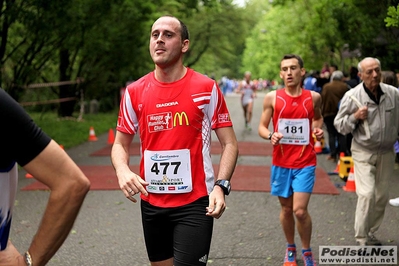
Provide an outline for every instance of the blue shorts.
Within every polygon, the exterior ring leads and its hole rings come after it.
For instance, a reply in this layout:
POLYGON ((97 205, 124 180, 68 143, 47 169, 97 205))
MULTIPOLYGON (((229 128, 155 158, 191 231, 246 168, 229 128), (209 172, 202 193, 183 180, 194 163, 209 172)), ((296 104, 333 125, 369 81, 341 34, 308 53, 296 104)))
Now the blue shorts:
POLYGON ((316 166, 310 166, 303 168, 296 169, 286 168, 276 166, 272 166, 271 173, 271 195, 278 196, 286 198, 290 197, 294 192, 312 193, 314 185, 315 179, 315 172, 316 166))

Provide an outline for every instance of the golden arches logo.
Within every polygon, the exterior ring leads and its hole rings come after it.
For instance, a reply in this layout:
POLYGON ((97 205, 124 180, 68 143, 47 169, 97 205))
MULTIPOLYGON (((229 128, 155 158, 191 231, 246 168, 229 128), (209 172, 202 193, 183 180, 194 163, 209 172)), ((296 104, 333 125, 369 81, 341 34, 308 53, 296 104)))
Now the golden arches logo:
POLYGON ((178 112, 175 113, 173 121, 173 125, 175 128, 176 124, 176 120, 178 120, 179 125, 182 126, 183 124, 183 116, 185 119, 185 123, 188 127, 189 123, 188 118, 186 113, 184 111, 180 113, 178 112))

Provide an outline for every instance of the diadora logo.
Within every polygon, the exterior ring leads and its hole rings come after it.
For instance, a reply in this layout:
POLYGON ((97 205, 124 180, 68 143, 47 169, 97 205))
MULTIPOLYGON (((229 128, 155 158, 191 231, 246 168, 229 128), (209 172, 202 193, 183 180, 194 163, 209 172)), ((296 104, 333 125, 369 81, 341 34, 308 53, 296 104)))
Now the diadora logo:
POLYGON ((156 104, 156 108, 160 108, 165 107, 174 106, 180 104, 176 101, 174 102, 170 102, 166 103, 156 104))
POLYGON ((173 121, 173 125, 175 128, 177 121, 180 126, 184 125, 183 124, 183 117, 185 120, 185 125, 188 126, 189 124, 189 122, 187 114, 183 111, 183 112, 179 113, 181 112, 176 112, 174 115, 173 121))

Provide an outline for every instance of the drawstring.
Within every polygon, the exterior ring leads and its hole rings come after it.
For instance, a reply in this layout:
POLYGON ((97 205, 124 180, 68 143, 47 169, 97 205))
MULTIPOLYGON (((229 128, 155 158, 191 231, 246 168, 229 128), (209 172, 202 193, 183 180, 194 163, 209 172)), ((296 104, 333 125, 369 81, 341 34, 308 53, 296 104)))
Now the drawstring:
MULTIPOLYGON (((307 146, 303 145, 302 148, 299 158, 301 158, 306 147, 307 146)), ((284 156, 284 153, 282 144, 280 144, 280 148, 282 156, 284 156)))

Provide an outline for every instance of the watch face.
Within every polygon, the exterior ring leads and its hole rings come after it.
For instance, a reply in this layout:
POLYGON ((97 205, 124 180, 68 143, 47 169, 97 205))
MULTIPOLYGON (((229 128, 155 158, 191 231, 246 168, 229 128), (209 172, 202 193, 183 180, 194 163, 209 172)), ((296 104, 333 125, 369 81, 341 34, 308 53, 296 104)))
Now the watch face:
POLYGON ((227 180, 219 180, 214 184, 217 185, 221 186, 225 194, 225 195, 229 195, 231 188, 230 182, 227 180))
POLYGON ((226 180, 225 183, 225 185, 228 190, 229 193, 231 189, 231 187, 230 182, 226 180))

